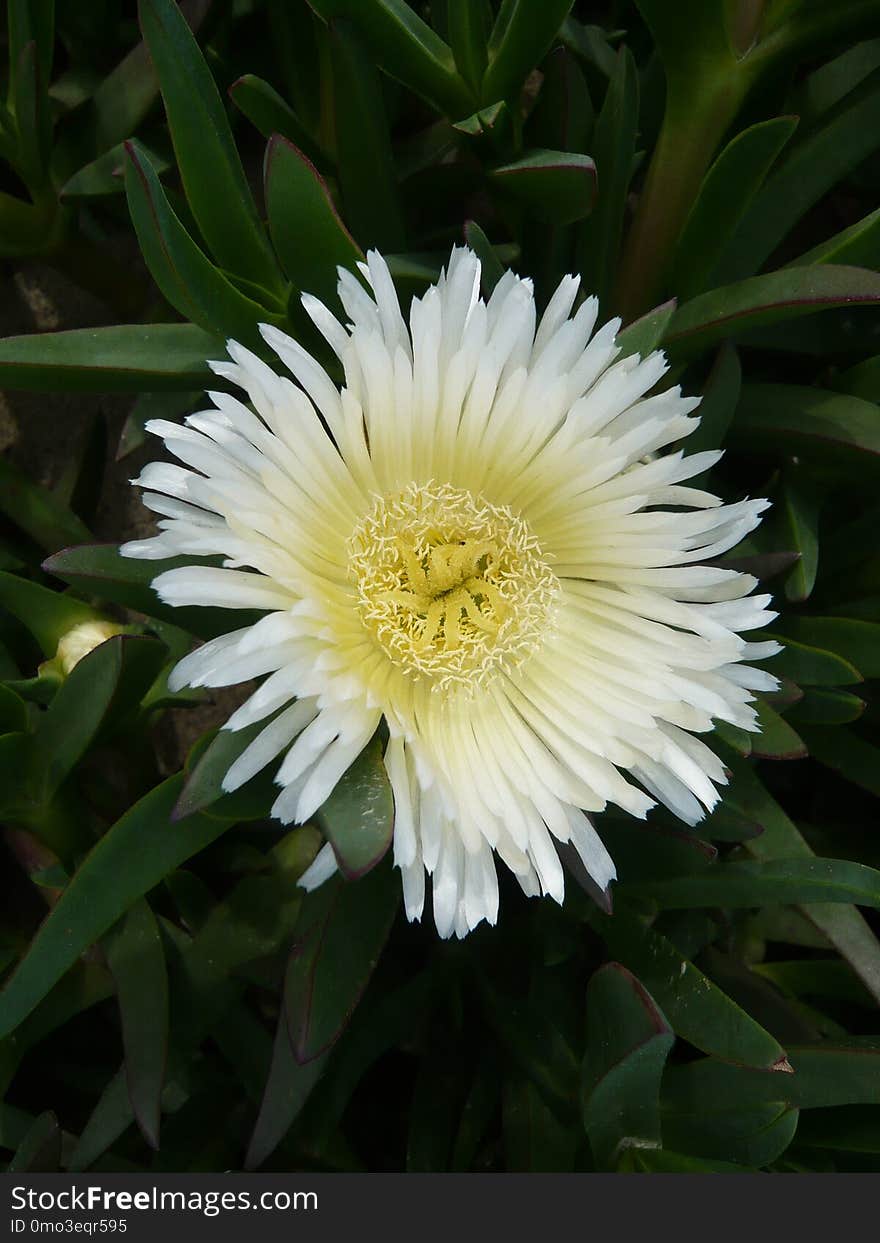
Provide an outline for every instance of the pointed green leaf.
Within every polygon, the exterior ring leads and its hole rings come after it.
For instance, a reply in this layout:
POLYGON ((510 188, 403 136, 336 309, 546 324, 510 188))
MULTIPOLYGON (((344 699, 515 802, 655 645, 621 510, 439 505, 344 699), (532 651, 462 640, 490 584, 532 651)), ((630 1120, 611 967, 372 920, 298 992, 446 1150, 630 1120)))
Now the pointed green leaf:
POLYGON ((451 49, 417 14, 405 0, 307 0, 313 9, 326 23, 336 19, 347 19, 357 27, 376 63, 380 68, 452 118, 466 116, 474 110, 475 99, 456 71, 451 49))
POLYGON ((675 299, 671 299, 631 323, 617 335, 616 342, 621 351, 619 358, 637 354, 644 358, 659 346, 663 339, 668 325, 676 309, 677 304, 675 299))
POLYGON ((757 757, 781 760, 788 760, 802 758, 807 754, 807 749, 802 740, 782 716, 775 712, 765 700, 759 699, 755 704, 760 732, 752 738, 751 753, 757 757))
POLYGON ((266 201, 272 239, 284 270, 300 291, 313 294, 330 306, 336 306, 337 264, 355 272, 364 256, 340 218, 325 184, 312 164, 294 145, 278 135, 272 137, 267 147, 264 172, 266 201))
POLYGON ((769 1067, 784 1059, 785 1052, 777 1040, 682 955, 668 939, 642 924, 624 911, 618 911, 612 916, 594 915, 593 921, 610 954, 636 973, 662 1008, 676 1033, 699 1049, 731 1061, 754 1066, 769 1067))
POLYGON ((612 278, 616 268, 623 226, 625 203, 632 172, 638 121, 638 76, 634 60, 628 49, 622 48, 618 54, 614 71, 595 127, 592 152, 596 166, 598 182, 597 200, 592 214, 579 231, 578 263, 583 279, 584 293, 597 295, 603 306, 607 305, 612 278))
POLYGON ((279 326, 285 322, 282 317, 242 294, 208 259, 189 235, 172 209, 157 176, 144 152, 134 143, 126 143, 125 185, 129 208, 142 253, 153 278, 169 302, 183 315, 207 330, 229 336, 252 348, 260 346, 258 324, 265 320, 279 326))
POLYGON ((394 803, 390 784, 383 760, 381 741, 376 737, 365 748, 337 784, 317 814, 315 819, 332 846, 341 871, 347 879, 354 880, 364 875, 377 865, 386 854, 391 844, 394 824, 394 803))
POLYGON ((587 990, 587 1036, 582 1088, 584 1124, 597 1165, 612 1169, 621 1153, 629 1147, 659 1147, 661 1138, 659 1103, 660 1084, 666 1060, 674 1042, 674 1033, 654 1000, 636 977, 617 962, 608 963, 593 975, 587 990))
POLYGON ((490 180, 498 190, 521 204, 538 219, 551 224, 564 225, 583 219, 592 210, 596 189, 596 169, 592 158, 574 153, 541 150, 530 152, 513 163, 497 167, 490 172, 490 180))
POLYGON ((745 385, 731 436, 740 443, 748 437, 750 447, 794 453, 821 463, 840 463, 870 471, 873 456, 880 453, 880 423, 877 406, 859 399, 802 386, 763 383, 745 385))
MULTIPOLYGON (((43 564, 44 571, 70 584, 83 594, 97 597, 138 611, 186 630, 202 639, 211 638, 230 630, 230 615, 227 610, 205 607, 175 607, 163 604, 150 585, 162 571, 191 563, 188 558, 149 561, 121 556, 116 545, 102 544, 69 548, 49 557, 43 564)), ((235 624, 242 626, 251 624, 262 615, 255 610, 235 610, 235 624)))
POLYGON ((20 620, 36 638, 45 656, 51 658, 55 656, 60 639, 75 626, 100 619, 98 613, 88 605, 69 594, 63 594, 14 575, 0 572, 0 604, 20 620))
POLYGON ((296 1059, 302 1064, 312 1061, 334 1044, 349 1021, 371 976, 391 928, 400 897, 400 883, 389 862, 358 881, 347 882, 336 876, 305 896, 296 929, 295 944, 288 966, 283 992, 289 1035, 296 1059), (357 937, 352 937, 351 928, 357 928, 357 937))
POLYGON ((639 897, 651 898, 667 909, 686 909, 696 907, 756 907, 778 903, 853 903, 880 909, 880 872, 859 863, 814 857, 810 859, 797 858, 725 863, 698 875, 626 885, 626 892, 639 897))
POLYGON ((85 858, 57 903, 35 935, 26 954, 0 994, 0 1037, 10 1034, 83 952, 107 931, 135 901, 156 885, 164 876, 220 836, 229 825, 222 820, 199 815, 171 824, 170 815, 180 791, 181 779, 178 775, 164 782, 135 804, 106 834, 85 858))
MULTIPOLYGON (((841 617, 812 617, 791 615, 782 619, 777 624, 787 640, 821 649, 835 654, 848 664, 851 671, 857 670, 865 678, 880 677, 880 624, 856 619, 841 617)), ((833 684, 847 684, 841 676, 833 684)))
POLYGON ((389 128, 378 71, 360 39, 356 28, 344 20, 330 23, 329 46, 333 78, 333 97, 338 175, 344 203, 346 219, 354 235, 364 249, 375 247, 384 253, 406 250, 406 231, 399 197, 389 128))
POLYGON ((286 1014, 282 1009, 277 1024, 270 1069, 267 1077, 258 1115, 249 1143, 245 1163, 245 1170, 255 1170, 270 1156, 289 1130, 325 1069, 326 1056, 318 1056, 303 1066, 295 1059, 288 1032, 286 1014))
POLYGON ((160 82, 171 135, 186 196, 200 230, 219 265, 258 286, 280 294, 283 288, 275 259, 260 220, 233 139, 225 111, 215 83, 190 29, 175 0, 139 0, 139 14, 142 31, 160 82))
POLYGON ((699 294, 711 284, 712 270, 740 219, 759 189, 772 165, 798 124, 797 116, 782 116, 755 124, 736 135, 721 152, 707 173, 678 241, 670 283, 682 301, 699 294))
POLYGON ((191 324, 132 324, 11 337, 0 340, 0 380, 6 388, 51 392, 136 392, 148 390, 190 391, 211 382, 213 377, 206 360, 222 357, 225 351, 222 340, 191 324))
POLYGON ((288 103, 269 83, 252 74, 247 74, 235 81, 229 89, 230 96, 236 105, 267 140, 274 134, 279 134, 307 154, 308 158, 319 161, 325 158, 314 138, 288 103))
POLYGON ((541 61, 556 37, 560 27, 572 7, 573 0, 545 0, 539 5, 530 0, 504 0, 490 37, 488 50, 489 62, 483 79, 481 97, 483 102, 506 98, 516 98, 530 71, 541 61))
POLYGON ((165 658, 166 649, 158 640, 144 636, 116 635, 102 643, 78 662, 62 684, 37 726, 33 741, 36 759, 40 769, 40 788, 44 798, 51 797, 90 745, 98 731, 112 716, 117 719, 128 709, 138 704, 156 676, 165 658))
POLYGON ((119 1007, 125 1056, 125 1074, 132 1111, 150 1147, 158 1148, 161 1103, 168 1043, 168 980, 159 928, 147 901, 136 901, 103 941, 108 963, 114 980, 119 1007))
POLYGON ((864 269, 830 264, 805 268, 784 269, 723 286, 692 299, 679 308, 671 322, 664 346, 676 360, 695 354, 727 337, 733 337, 761 326, 816 313, 831 307, 880 304, 880 275, 864 269))

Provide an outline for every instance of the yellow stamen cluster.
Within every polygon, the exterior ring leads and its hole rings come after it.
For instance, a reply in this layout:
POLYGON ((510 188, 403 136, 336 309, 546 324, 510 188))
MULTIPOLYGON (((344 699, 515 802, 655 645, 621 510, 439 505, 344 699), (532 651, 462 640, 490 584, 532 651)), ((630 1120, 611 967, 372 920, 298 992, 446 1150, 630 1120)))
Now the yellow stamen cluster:
POLYGON ((350 564, 364 623, 393 662, 413 674, 429 677, 434 688, 485 683, 495 672, 513 669, 542 644, 559 584, 525 522, 506 507, 495 506, 464 490, 431 482, 421 486, 413 484, 398 495, 378 498, 370 512, 360 521, 349 542, 350 564))

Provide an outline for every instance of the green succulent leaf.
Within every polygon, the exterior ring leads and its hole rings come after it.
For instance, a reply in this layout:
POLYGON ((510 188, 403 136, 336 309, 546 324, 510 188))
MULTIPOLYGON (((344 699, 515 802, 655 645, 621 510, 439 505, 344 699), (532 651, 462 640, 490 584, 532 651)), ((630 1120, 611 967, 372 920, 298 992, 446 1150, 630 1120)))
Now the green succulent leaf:
POLYGON ((661 1140, 659 1101, 661 1077, 675 1037, 661 1010, 639 980, 618 963, 610 962, 593 975, 587 990, 587 1036, 582 1091, 584 1124, 597 1165, 612 1169, 623 1151, 632 1147, 659 1147, 661 1140))
POLYGON ((701 293, 710 285, 713 269, 737 223, 747 209, 777 157, 797 127, 798 117, 782 116, 756 124, 741 132, 725 147, 706 175, 678 241, 670 283, 682 301, 701 293))
POLYGON ((758 327, 816 313, 831 307, 876 305, 880 300, 880 275, 864 269, 830 265, 786 269, 723 286, 694 298, 680 307, 671 321, 664 345, 674 358, 690 356, 724 339, 758 327))
POLYGON ((329 43, 333 80, 336 149, 340 183, 348 224, 364 248, 375 247, 384 253, 406 250, 406 231, 398 190, 389 130, 378 72, 358 36, 356 27, 343 20, 330 23, 329 43))
POLYGON ((818 463, 835 462, 865 471, 870 469, 874 456, 880 453, 880 425, 877 418, 877 406, 860 399, 797 385, 755 383, 744 385, 732 432, 733 441, 740 444, 746 436, 753 448, 796 453, 818 463))
POLYGON ((593 139, 593 157, 596 166, 598 183, 597 201, 591 216, 581 228, 578 243, 578 262, 586 292, 597 294, 603 306, 607 303, 620 245, 626 197, 632 173, 638 122, 639 90, 637 70, 631 54, 625 47, 619 52, 603 105, 596 123, 593 139))
MULTIPOLYGON (((151 585, 160 572, 190 563, 186 557, 159 561, 147 561, 122 556, 116 545, 97 544, 70 548, 50 556, 42 565, 45 572, 67 582, 85 595, 92 596, 132 609, 185 630, 202 639, 212 638, 230 629, 229 611, 208 607, 175 607, 163 604, 151 585)), ((235 624, 248 625, 257 620, 261 614, 251 610, 237 610, 235 624)))
POLYGON ((530 71, 540 62, 553 43, 561 24, 567 17, 574 0, 553 0, 537 5, 530 0, 504 0, 490 37, 488 49, 488 65, 482 83, 482 102, 516 96, 530 71))
POLYGON ((326 158, 315 140, 291 106, 269 83, 252 74, 247 74, 235 81, 229 89, 230 96, 235 104, 267 140, 274 134, 279 134, 304 152, 311 159, 320 163, 326 158))
POLYGON ((224 356, 223 340, 191 324, 131 324, 12 337, 0 340, 0 379, 6 388, 50 392, 139 392, 147 390, 184 391, 200 388, 213 378, 206 360, 224 356))
POLYGON ((104 938, 104 946, 117 993, 125 1052, 125 1074, 132 1111, 150 1147, 158 1149, 161 1103, 168 1043, 168 978, 158 924, 147 902, 142 899, 133 904, 120 921, 104 938))
POLYGON ((131 906, 167 874, 220 836, 228 826, 228 822, 199 815, 172 824, 170 815, 179 795, 181 777, 169 778, 146 795, 114 825, 85 858, 59 900, 38 931, 26 953, 0 995, 0 1038, 11 1033, 89 946, 102 936, 131 906))
POLYGON ((139 0, 139 15, 143 34, 159 79, 177 160, 188 202, 206 242, 222 268, 280 295, 284 291, 272 250, 261 223, 233 139, 225 111, 212 76, 184 17, 174 0, 139 0))
POLYGON ((405 0, 308 0, 312 8, 326 23, 336 19, 349 20, 357 27, 379 67, 452 118, 465 116, 473 111, 474 99, 456 70, 451 48, 417 14, 405 0))
POLYGON ((785 1051, 776 1039, 681 954, 667 938, 640 923, 638 919, 619 909, 613 916, 595 916, 596 926, 612 957, 620 961, 641 980, 663 1010, 676 1033, 699 1049, 733 1062, 768 1068, 785 1059, 785 1051))
POLYGON ((698 875, 626 885, 627 893, 653 899, 667 909, 685 909, 693 907, 755 907, 777 903, 853 903, 880 909, 880 871, 846 860, 789 858, 752 862, 727 862, 698 875))
POLYGON ((336 876, 305 896, 296 928, 294 946, 285 978, 284 1001, 289 1036, 296 1060, 303 1065, 313 1061, 334 1044, 349 1021, 375 967, 399 903, 399 881, 389 865, 376 868, 365 878, 349 883, 336 876), (358 938, 351 938, 351 927, 358 927, 358 938))
POLYGON ((126 143, 125 183, 129 207, 142 252, 152 275, 163 294, 180 313, 208 331, 231 336, 252 348, 261 346, 258 325, 262 320, 281 326, 285 319, 242 294, 208 259, 189 235, 172 209, 156 174, 144 152, 135 143, 126 143))
POLYGON ((299 290, 317 296, 329 306, 337 306, 336 267, 340 265, 356 273, 358 262, 364 261, 363 253, 340 218, 326 185, 310 161, 292 144, 280 136, 273 136, 267 148, 264 172, 266 202, 272 239, 285 272, 299 290))

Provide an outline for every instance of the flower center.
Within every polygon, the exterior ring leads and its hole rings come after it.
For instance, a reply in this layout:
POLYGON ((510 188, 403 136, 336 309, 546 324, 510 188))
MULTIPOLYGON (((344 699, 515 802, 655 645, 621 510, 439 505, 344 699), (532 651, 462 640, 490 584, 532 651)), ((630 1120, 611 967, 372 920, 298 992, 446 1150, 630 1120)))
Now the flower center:
POLYGON ((431 482, 424 486, 413 484, 399 494, 378 498, 370 512, 359 522, 348 544, 362 620, 392 661, 413 674, 428 676, 437 690, 451 684, 478 685, 499 671, 513 669, 541 645, 559 585, 528 525, 506 507, 494 506, 467 491, 431 482))

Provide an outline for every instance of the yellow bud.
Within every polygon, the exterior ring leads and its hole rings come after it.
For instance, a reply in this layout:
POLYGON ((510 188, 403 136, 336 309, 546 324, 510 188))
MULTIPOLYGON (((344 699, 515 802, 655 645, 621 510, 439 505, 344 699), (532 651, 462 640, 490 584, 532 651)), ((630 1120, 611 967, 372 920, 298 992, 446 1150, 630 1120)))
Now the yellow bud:
POLYGON ((103 621, 88 621, 76 625, 63 636, 59 642, 56 654, 52 661, 45 662, 63 677, 68 676, 75 666, 93 650, 108 639, 122 632, 122 627, 114 623, 103 621))

